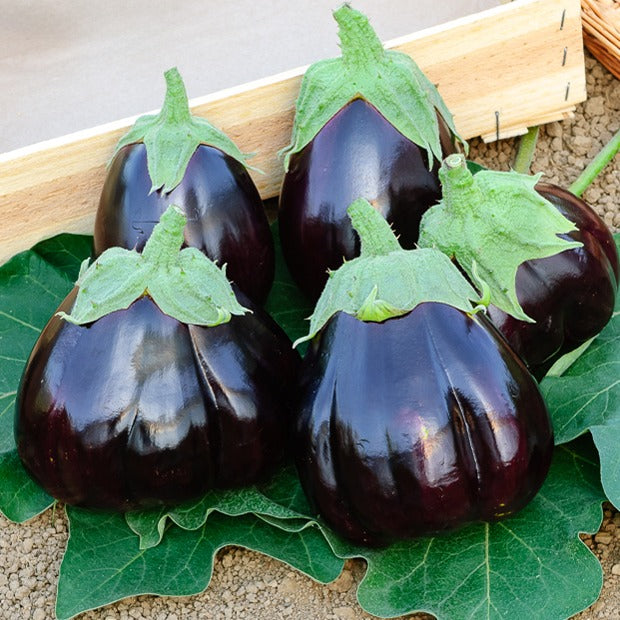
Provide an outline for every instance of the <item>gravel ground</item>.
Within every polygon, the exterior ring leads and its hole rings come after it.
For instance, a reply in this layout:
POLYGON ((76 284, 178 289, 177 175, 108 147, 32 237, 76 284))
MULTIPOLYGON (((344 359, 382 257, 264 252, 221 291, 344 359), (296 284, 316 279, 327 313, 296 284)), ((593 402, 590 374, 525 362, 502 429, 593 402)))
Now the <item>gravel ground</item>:
MULTIPOLYGON (((365 572, 362 561, 348 562, 341 576, 329 586, 319 585, 282 564, 253 552, 235 548, 220 551, 215 563, 213 578, 209 589, 198 596, 183 598, 136 597, 80 616, 80 620, 157 620, 251 618, 257 620, 286 618, 295 619, 348 620, 373 618, 360 610, 355 597, 356 587, 365 572)), ((54 601, 59 568, 67 537, 67 525, 63 511, 48 511, 27 524, 17 525, 0 518, 0 618, 43 620, 54 617, 54 601)), ((560 123, 552 123, 541 130, 532 172, 543 171, 547 180, 567 187, 588 162, 620 127, 620 84, 594 59, 587 57, 589 101, 579 107, 574 118, 560 123)), ((597 618, 620 618, 620 513, 606 504, 604 524, 594 537, 582 537, 601 561, 605 575, 604 588, 599 601, 576 617, 582 620, 597 618)), ((585 197, 613 230, 620 229, 620 156, 614 161, 586 192, 585 197)), ((509 140, 487 145, 479 141, 472 141, 471 158, 493 168, 508 169, 514 156, 515 142, 509 140)), ((408 620, 429 619, 424 615, 413 615, 408 620)))

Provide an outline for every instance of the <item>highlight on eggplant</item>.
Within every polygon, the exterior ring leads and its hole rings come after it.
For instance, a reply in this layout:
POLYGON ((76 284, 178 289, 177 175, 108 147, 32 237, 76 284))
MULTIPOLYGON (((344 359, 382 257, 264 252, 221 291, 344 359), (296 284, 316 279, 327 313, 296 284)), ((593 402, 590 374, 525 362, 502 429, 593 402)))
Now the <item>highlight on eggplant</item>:
POLYGON ((224 273, 195 248, 181 249, 185 219, 180 211, 166 210, 141 253, 119 248, 107 249, 84 274, 42 332, 25 366, 17 397, 15 435, 18 453, 26 470, 47 493, 64 502, 80 506, 124 511, 198 498, 209 489, 237 487, 263 480, 279 465, 284 457, 294 381, 300 360, 283 331, 260 307, 232 288, 224 273))
POLYGON ((419 223, 423 212, 440 198, 441 191, 437 173, 440 162, 446 154, 453 152, 458 138, 450 113, 438 92, 408 55, 384 48, 365 16, 345 4, 333 13, 338 24, 342 57, 316 62, 305 73, 297 102, 291 145, 285 151, 285 172, 279 200, 279 226, 283 253, 292 276, 300 288, 312 299, 316 300, 325 284, 328 271, 359 254, 359 242, 345 211, 356 198, 366 198, 393 225, 404 248, 413 248, 417 240, 419 223))
POLYGON ((389 226, 367 201, 359 200, 348 209, 361 239, 361 255, 333 272, 311 318, 310 346, 301 366, 295 423, 295 458, 302 486, 312 507, 335 532, 361 545, 383 545, 397 539, 421 536, 455 528, 472 521, 501 519, 522 509, 538 492, 548 472, 553 450, 553 429, 537 384, 520 359, 483 314, 483 301, 446 255, 434 249, 401 250, 389 226))
POLYGON ((177 68, 165 72, 167 91, 162 109, 158 114, 140 117, 118 144, 109 166, 102 190, 95 221, 94 246, 96 256, 112 246, 141 250, 161 215, 170 204, 177 204, 186 215, 185 244, 199 249, 220 265, 227 264, 229 277, 255 302, 264 303, 272 284, 274 275, 274 248, 267 218, 261 198, 248 170, 247 158, 226 135, 202 118, 191 115, 185 87, 177 68))

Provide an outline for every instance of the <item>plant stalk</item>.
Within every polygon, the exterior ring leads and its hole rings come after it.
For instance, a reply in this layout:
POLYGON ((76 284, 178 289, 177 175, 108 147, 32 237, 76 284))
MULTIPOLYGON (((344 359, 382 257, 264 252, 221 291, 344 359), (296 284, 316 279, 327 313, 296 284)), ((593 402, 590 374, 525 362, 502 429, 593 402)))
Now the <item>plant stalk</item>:
POLYGON ((527 133, 521 137, 513 165, 513 170, 522 174, 530 174, 530 169, 537 143, 539 132, 539 126, 535 126, 529 128, 527 133))
POLYGON ((615 156, 620 149, 620 129, 616 133, 578 177, 568 189, 575 195, 580 197, 598 175, 615 156))

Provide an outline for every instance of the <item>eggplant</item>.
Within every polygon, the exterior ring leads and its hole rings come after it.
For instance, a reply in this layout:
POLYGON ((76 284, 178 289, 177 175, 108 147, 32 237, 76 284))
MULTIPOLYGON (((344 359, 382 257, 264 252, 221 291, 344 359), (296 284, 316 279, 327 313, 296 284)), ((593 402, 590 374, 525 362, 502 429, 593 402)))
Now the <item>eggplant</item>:
POLYGON ((305 74, 296 106, 292 143, 286 152, 285 171, 280 193, 278 218, 283 255, 293 278, 307 296, 316 302, 327 280, 327 273, 360 253, 359 241, 347 216, 347 208, 355 199, 365 198, 392 224, 404 248, 414 248, 422 214, 442 197, 437 172, 441 159, 456 149, 455 142, 458 137, 450 114, 434 85, 430 83, 411 58, 399 52, 384 49, 365 16, 345 5, 333 13, 339 27, 342 57, 314 63, 305 74))
POLYGON ((492 521, 516 513, 533 498, 547 475, 553 449, 553 433, 548 412, 535 382, 524 365, 484 317, 469 315, 444 303, 422 303, 408 314, 379 323, 365 322, 341 312, 333 316, 309 349, 301 368, 294 444, 297 467, 304 491, 313 507, 334 531, 357 544, 382 545, 394 540, 433 534, 476 520, 492 521))
POLYGON ((488 170, 471 174, 462 155, 454 154, 445 159, 439 172, 443 195, 441 201, 426 212, 421 221, 419 247, 435 247, 456 261, 472 283, 487 291, 489 317, 537 378, 541 379, 559 357, 573 350, 597 334, 612 316, 618 285, 618 256, 612 236, 600 218, 580 199, 560 187, 539 182, 541 176, 488 170))
POLYGON ((522 361, 481 311, 483 301, 447 255, 434 248, 403 250, 386 221, 364 200, 355 201, 347 210, 361 239, 361 254, 332 273, 311 317, 309 334, 301 340, 312 340, 299 372, 299 388, 295 412, 294 453, 301 483, 312 507, 336 533, 358 544, 381 545, 400 539, 422 536, 453 529, 474 520, 492 521, 518 512, 534 497, 547 475, 553 451, 553 433, 550 418, 537 384, 522 361))
POLYGON ((267 298, 274 276, 274 247, 268 221, 260 195, 246 167, 244 157, 229 139, 203 119, 190 116, 185 89, 176 68, 165 72, 167 87, 166 100, 159 115, 143 117, 137 121, 136 126, 121 140, 108 169, 101 194, 95 222, 94 247, 96 257, 110 246, 141 250, 162 214, 171 203, 179 206, 187 217, 185 244, 199 249, 218 264, 227 264, 229 277, 251 300, 262 304, 267 298), (153 127, 169 126, 170 130, 159 138, 161 145, 145 132, 153 127), (169 166, 171 160, 179 166, 169 166), (188 156, 186 162, 180 154, 188 156))
POLYGON ((172 207, 165 212, 141 254, 117 247, 105 251, 80 277, 76 286, 43 330, 27 362, 18 390, 14 427, 17 450, 25 469, 46 492, 65 503, 86 507, 124 511, 194 499, 213 488, 228 488, 255 483, 269 475, 284 457, 291 412, 292 391, 300 361, 287 336, 263 310, 230 285, 224 273, 195 248, 181 249, 185 218, 179 209, 172 207))
MULTIPOLYGON (((147 295, 124 310, 116 311, 89 325, 74 325, 55 316, 44 329, 29 359, 19 389, 15 433, 18 454, 33 479, 52 496, 68 504, 123 511, 197 498, 209 489, 239 487, 265 479, 283 459, 291 394, 298 358, 285 334, 259 307, 252 307, 252 314, 233 317, 230 322, 214 327, 187 325, 164 314, 147 295)), ((76 291, 67 297, 60 309, 71 308, 76 291)))
MULTIPOLYGON (((404 249, 413 249, 418 238, 420 220, 424 212, 442 197, 438 176, 439 161, 435 158, 430 166, 426 152, 403 135, 380 114, 376 108, 363 99, 357 98, 343 107, 302 151, 291 156, 288 170, 282 184, 279 203, 279 226, 283 253, 288 267, 298 286, 312 299, 316 300, 324 287, 328 271, 337 269, 343 261, 359 255, 359 240, 351 225, 346 209, 356 198, 365 197, 391 223, 404 249)), ((442 153, 448 154, 454 151, 449 130, 440 118, 442 153)))
POLYGON ((581 242, 582 246, 569 249, 549 257, 524 262, 517 270, 516 279, 517 298, 526 314, 537 322, 531 323, 519 320, 493 305, 488 308, 489 317, 537 378, 541 379, 561 356, 575 349, 600 332, 612 316, 618 287, 620 269, 616 247, 609 229, 587 203, 567 190, 553 184, 539 183, 534 188, 565 217, 576 225, 577 230, 566 234, 564 238, 581 242))

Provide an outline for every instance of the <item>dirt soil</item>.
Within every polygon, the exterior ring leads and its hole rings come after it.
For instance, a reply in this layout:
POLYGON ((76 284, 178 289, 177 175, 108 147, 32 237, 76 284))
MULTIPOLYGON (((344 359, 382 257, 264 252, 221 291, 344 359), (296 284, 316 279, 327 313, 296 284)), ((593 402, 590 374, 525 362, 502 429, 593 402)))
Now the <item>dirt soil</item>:
MULTIPOLYGON (((320 585, 283 564, 256 553, 237 548, 229 548, 220 552, 215 562, 213 579, 209 588, 198 596, 180 598, 136 597, 79 616, 80 620, 130 620, 233 619, 273 620, 283 618, 294 620, 349 620, 374 618, 361 610, 356 601, 356 589, 366 569, 362 561, 349 561, 339 579, 328 585, 320 585)), ((44 620, 53 618, 58 571, 67 539, 67 522, 61 509, 55 515, 49 510, 27 524, 17 525, 0 518, 0 618, 44 620)), ((541 130, 532 172, 544 171, 546 180, 568 187, 590 160, 620 127, 620 83, 597 62, 588 56, 587 62, 588 101, 578 107, 574 118, 545 126, 541 130)), ((620 512, 605 504, 605 517, 600 531, 594 537, 584 536, 585 542, 601 560, 604 571, 604 587, 600 598, 592 607, 575 617, 583 620, 597 618, 620 618, 620 512)), ((586 191, 585 198, 614 231, 620 230, 620 155, 586 191)), ((487 145, 474 139, 471 144, 471 158, 492 168, 508 170, 514 156, 516 141, 507 140, 487 145)), ((409 620, 428 620, 430 616, 421 614, 408 616, 409 620)))

